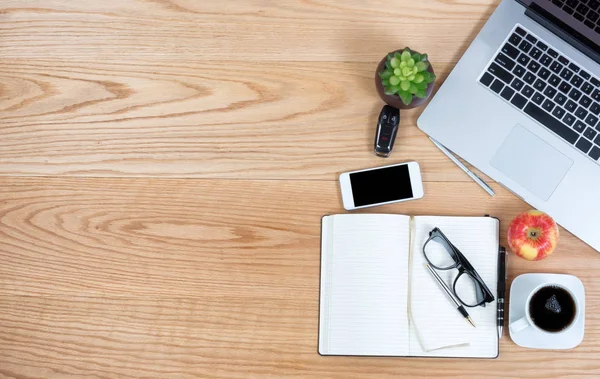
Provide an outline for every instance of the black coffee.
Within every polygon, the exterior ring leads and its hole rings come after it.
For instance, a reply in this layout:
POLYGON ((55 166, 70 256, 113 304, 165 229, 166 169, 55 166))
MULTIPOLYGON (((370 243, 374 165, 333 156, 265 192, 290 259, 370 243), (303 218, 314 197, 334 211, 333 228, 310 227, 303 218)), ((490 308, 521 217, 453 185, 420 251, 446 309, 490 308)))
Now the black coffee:
POLYGON ((574 320, 577 311, 575 302, 570 293, 561 287, 553 286, 548 286, 540 289, 532 296, 529 306, 529 312, 534 324, 543 330, 550 332, 559 332, 567 328, 574 320))

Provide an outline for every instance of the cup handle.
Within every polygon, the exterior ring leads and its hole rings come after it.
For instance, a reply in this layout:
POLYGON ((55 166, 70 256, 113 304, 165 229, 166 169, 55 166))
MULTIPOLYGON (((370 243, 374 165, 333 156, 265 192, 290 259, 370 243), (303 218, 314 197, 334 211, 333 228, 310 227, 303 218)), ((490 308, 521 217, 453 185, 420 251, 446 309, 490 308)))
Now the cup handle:
POLYGON ((526 317, 523 317, 515 321, 509 325, 510 331, 513 333, 517 333, 530 326, 530 324, 526 317))

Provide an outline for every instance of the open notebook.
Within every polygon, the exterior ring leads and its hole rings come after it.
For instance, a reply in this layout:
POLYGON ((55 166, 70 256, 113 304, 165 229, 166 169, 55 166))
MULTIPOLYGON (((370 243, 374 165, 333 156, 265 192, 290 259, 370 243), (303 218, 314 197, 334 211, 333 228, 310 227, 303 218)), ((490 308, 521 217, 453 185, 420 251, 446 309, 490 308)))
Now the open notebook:
MULTIPOLYGON (((499 221, 490 217, 445 217, 423 216, 414 217, 385 214, 343 214, 323 217, 322 224, 321 281, 319 339, 319 353, 323 355, 424 356, 494 358, 498 356, 498 340, 496 324, 496 300, 485 307, 466 308, 477 326, 473 328, 460 314, 442 291, 426 268, 422 247, 432 229, 438 226, 453 244, 467 257, 494 295, 496 295, 499 240, 499 221)), ((437 271, 450 287, 458 271, 454 269, 446 271, 437 271)))

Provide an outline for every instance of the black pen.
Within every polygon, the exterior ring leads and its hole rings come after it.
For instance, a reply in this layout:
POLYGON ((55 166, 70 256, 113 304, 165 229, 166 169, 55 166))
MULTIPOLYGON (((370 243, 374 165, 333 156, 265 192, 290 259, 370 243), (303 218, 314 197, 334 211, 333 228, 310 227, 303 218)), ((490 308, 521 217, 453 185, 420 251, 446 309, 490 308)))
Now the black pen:
POLYGON ((502 335, 503 328, 504 322, 504 315, 505 291, 507 279, 507 258, 508 256, 504 247, 500 247, 498 257, 498 268, 497 297, 497 318, 498 338, 500 339, 502 335))
POLYGON ((466 320, 474 327, 476 327, 473 321, 468 313, 465 309, 464 306, 457 301, 451 291, 434 269, 428 264, 426 264, 426 267, 430 272, 443 291, 447 296, 454 304, 457 308, 457 309, 466 320))

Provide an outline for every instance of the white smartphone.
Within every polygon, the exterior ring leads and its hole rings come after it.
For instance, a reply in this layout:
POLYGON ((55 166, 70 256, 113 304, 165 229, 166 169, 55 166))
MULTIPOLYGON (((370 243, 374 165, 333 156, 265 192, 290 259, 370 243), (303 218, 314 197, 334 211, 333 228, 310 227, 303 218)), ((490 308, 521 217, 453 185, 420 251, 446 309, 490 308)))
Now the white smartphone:
POLYGON ((341 190, 343 205, 346 210, 351 210, 404 201, 422 198, 424 194, 419 163, 411 162, 357 171, 342 173, 339 178, 341 190))

